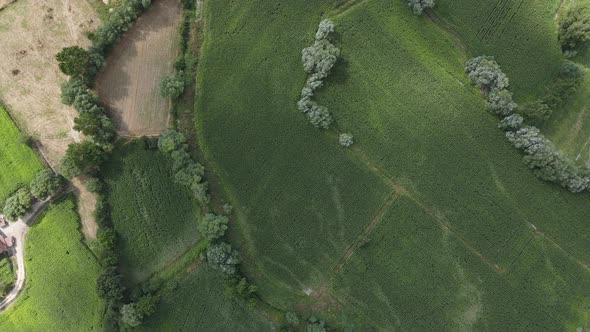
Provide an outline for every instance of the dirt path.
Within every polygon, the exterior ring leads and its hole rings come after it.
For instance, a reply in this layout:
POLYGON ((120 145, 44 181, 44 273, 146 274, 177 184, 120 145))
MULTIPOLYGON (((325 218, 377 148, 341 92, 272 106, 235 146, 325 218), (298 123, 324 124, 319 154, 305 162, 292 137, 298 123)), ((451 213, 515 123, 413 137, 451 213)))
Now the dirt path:
POLYGON ((33 206, 31 211, 15 222, 10 222, 8 227, 0 230, 0 231, 10 238, 14 238, 14 248, 15 252, 13 256, 16 263, 16 280, 13 289, 11 290, 0 304, 0 312, 4 310, 16 300, 25 283, 24 245, 25 237, 27 229, 36 219, 40 212, 54 199, 47 199, 47 200, 36 202, 33 206))

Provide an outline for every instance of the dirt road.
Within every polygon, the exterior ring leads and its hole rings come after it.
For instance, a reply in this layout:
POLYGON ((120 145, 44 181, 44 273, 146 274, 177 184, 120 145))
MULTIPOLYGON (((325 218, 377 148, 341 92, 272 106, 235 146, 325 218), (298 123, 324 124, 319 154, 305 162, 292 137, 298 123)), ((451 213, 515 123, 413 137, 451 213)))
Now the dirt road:
POLYGON ((24 286, 25 278, 24 249, 24 241, 28 226, 32 224, 43 209, 51 200, 47 198, 47 200, 38 202, 33 205, 32 211, 15 222, 10 222, 8 227, 0 229, 0 231, 10 238, 14 238, 14 248, 15 252, 13 256, 16 262, 16 279, 14 287, 0 303, 0 312, 4 310, 17 299, 18 295, 24 286))

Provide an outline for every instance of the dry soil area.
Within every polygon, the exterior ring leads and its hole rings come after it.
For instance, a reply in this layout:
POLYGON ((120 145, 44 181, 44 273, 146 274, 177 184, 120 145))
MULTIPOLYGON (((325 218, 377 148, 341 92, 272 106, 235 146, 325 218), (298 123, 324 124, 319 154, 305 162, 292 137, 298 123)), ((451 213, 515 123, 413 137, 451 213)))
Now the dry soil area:
POLYGON ((131 29, 119 41, 107 59, 107 63, 103 72, 99 74, 96 85, 98 94, 109 110, 115 121, 115 126, 120 136, 129 136, 158 135, 167 127, 169 119, 170 101, 160 96, 159 89, 159 82, 162 76, 173 72, 173 64, 178 51, 177 30, 181 15, 181 11, 177 0, 155 0, 147 12, 142 15, 131 29))
MULTIPOLYGON (((63 155, 69 143, 80 140, 79 134, 72 129, 76 110, 61 104, 59 83, 67 78, 59 70, 54 56, 62 47, 76 45, 87 46, 89 42, 83 32, 95 29, 99 22, 95 11, 87 0, 18 0, 10 4, 5 0, 0 0, 8 4, 0 13, 0 88, 0 98, 21 129, 25 130, 36 139, 38 148, 50 165, 55 166, 63 155)), ((79 198, 92 196, 81 186, 77 187, 81 218, 84 224, 93 224, 92 211, 84 211, 89 205, 79 198)), ((87 238, 94 238, 96 234, 85 232, 87 238)), ((91 226, 85 226, 84 230, 96 229, 91 226)))

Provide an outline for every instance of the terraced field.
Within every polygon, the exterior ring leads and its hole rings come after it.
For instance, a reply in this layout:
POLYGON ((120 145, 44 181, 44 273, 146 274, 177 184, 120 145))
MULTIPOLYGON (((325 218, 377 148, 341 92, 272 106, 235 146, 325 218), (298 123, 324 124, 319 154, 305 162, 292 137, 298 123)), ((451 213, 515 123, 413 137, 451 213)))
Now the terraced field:
MULTIPOLYGON (((459 41, 442 23, 412 15, 402 2, 383 0, 360 1, 337 7, 338 2, 315 2, 297 6, 261 0, 248 5, 233 3, 207 5, 207 38, 200 65, 197 131, 238 211, 238 231, 234 227, 230 237, 246 256, 244 270, 260 288, 261 297, 280 308, 328 317, 332 325, 389 330, 460 329, 507 330, 537 329, 562 330, 588 326, 587 318, 590 251, 586 218, 590 213, 590 195, 570 193, 535 178, 496 126, 497 120, 484 110, 483 99, 470 85, 463 71, 464 59, 471 57, 470 50, 495 55, 508 73, 520 99, 527 99, 542 89, 562 60, 558 52, 541 32, 550 24, 548 12, 555 6, 537 4, 509 10, 498 18, 507 28, 490 26, 490 32, 479 32, 468 27, 478 19, 444 0, 436 13, 455 25, 464 24, 465 33, 459 41), (335 131, 319 132, 294 107, 303 81, 299 50, 309 44, 322 15, 335 20, 342 58, 316 99, 334 113, 337 131, 354 133, 356 146, 344 151, 336 144, 335 131), (462 22, 443 16, 451 10, 462 17, 462 22), (518 25, 525 17, 540 28, 518 25), (514 34, 531 30, 511 45, 514 34), (327 199, 330 189, 343 199, 327 199), (323 203, 322 210, 307 212, 319 202, 323 203), (344 218, 338 218, 340 210, 331 206, 343 206, 344 218), (542 56, 531 51, 537 47, 547 53, 542 56), (321 181, 322 174, 333 181, 321 181)), ((483 8, 473 12, 484 13, 495 4, 479 3, 483 8)))
POLYGON ((157 149, 148 149, 144 140, 136 140, 127 143, 119 142, 111 158, 104 168, 103 173, 109 189, 109 202, 111 206, 113 223, 119 236, 122 260, 122 268, 132 284, 142 281, 190 248, 199 239, 196 222, 199 215, 199 207, 185 187, 179 185, 173 180, 171 165, 157 149))
POLYGON ((5 331, 96 331, 101 329, 102 321, 103 305, 96 292, 96 279, 99 272, 99 265, 91 252, 82 242, 79 219, 76 213, 73 196, 51 204, 34 226, 28 230, 25 251, 25 259, 27 278, 23 292, 11 307, 0 315, 0 330, 5 331))
POLYGON ((0 142, 2 142, 0 149, 0 184, 0 202, 4 202, 5 199, 20 186, 24 184, 28 184, 38 171, 42 169, 42 164, 33 150, 28 146, 20 141, 20 137, 21 133, 4 109, 0 105, 0 142))

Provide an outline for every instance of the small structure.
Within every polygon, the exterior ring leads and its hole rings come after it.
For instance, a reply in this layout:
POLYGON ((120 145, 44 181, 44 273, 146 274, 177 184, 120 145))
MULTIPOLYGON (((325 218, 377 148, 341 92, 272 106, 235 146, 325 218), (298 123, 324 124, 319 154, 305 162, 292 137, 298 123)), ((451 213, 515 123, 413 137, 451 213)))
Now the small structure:
POLYGON ((0 236, 0 254, 6 253, 10 254, 11 249, 12 245, 12 240, 6 237, 4 237, 0 236))
POLYGON ((0 228, 4 228, 8 226, 9 225, 7 220, 6 219, 4 215, 0 215, 0 228))

